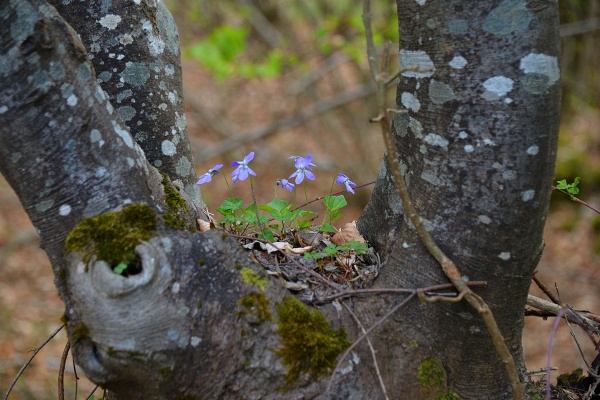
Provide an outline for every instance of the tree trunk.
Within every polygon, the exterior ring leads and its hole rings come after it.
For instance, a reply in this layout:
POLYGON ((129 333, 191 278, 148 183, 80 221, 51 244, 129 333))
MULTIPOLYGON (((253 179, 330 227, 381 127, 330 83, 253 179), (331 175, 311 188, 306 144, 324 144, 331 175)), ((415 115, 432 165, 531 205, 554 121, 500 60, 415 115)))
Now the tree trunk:
MULTIPOLYGON (((393 128, 402 171, 412 199, 434 239, 456 264, 465 278, 488 281, 486 289, 476 289, 489 304, 518 365, 522 365, 521 335, 523 327, 523 309, 531 279, 543 246, 542 235, 552 184, 558 132, 560 101, 558 16, 556 3, 517 0, 465 2, 398 1, 401 67, 418 66, 421 70, 402 73, 397 94, 397 106, 410 112, 394 116, 393 128)), ((402 319, 412 322, 398 326, 391 349, 401 360, 405 345, 414 339, 431 351, 444 367, 449 386, 463 398, 510 398, 503 367, 491 344, 488 333, 479 316, 464 303, 414 304, 402 312, 402 319)), ((359 229, 387 258, 385 271, 377 282, 380 287, 419 287, 447 281, 440 268, 424 248, 407 218, 393 186, 388 166, 384 163, 373 195, 359 222, 359 229)), ((408 385, 405 376, 395 375, 397 379, 408 385)))
MULTIPOLYGON (((75 359, 91 380, 110 390, 116 399, 233 398, 238 399, 384 398, 368 347, 361 343, 343 363, 329 396, 323 396, 330 367, 346 344, 337 329, 344 327, 352 341, 362 333, 345 309, 328 304, 311 313, 238 249, 236 242, 216 232, 200 233, 194 229, 201 199, 193 180, 195 176, 184 121, 177 31, 162 3, 151 1, 55 2, 64 18, 77 27, 77 34, 54 9, 42 0, 10 0, 0 7, 0 125, 0 170, 17 193, 42 238, 42 246, 52 262, 56 284, 66 307, 65 320, 75 359), (309 360, 305 333, 323 338, 309 347, 327 362, 322 365, 309 360), (132 270, 122 276, 112 271, 122 263, 132 270)), ((398 105, 411 113, 393 119, 397 145, 410 193, 436 240, 471 280, 488 280, 488 287, 479 291, 490 304, 516 359, 522 361, 520 342, 526 292, 540 249, 554 163, 559 109, 557 6, 522 0, 482 1, 463 10, 460 2, 436 3, 412 0, 399 3, 403 64, 421 66, 421 71, 404 72, 398 91, 398 105)), ((457 392, 461 398, 509 398, 509 386, 481 319, 462 303, 421 304, 414 301, 396 313, 370 336, 389 398, 433 398, 457 392)), ((378 249, 386 263, 375 286, 416 288, 447 282, 406 221, 384 163, 374 194, 360 221, 361 230, 378 249)), ((358 297, 347 303, 364 326, 370 326, 405 297, 358 297)))

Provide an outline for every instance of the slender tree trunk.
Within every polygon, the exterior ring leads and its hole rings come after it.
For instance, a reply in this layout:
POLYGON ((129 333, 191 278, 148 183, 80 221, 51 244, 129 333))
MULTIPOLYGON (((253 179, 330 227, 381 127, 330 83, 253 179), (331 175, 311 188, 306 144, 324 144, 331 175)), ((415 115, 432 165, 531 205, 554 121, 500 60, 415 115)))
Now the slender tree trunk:
MULTIPOLYGON (((476 289, 491 307, 516 361, 522 366, 521 334, 523 327, 523 309, 531 279, 542 249, 542 233, 547 211, 555 160, 560 107, 558 16, 556 3, 518 0, 463 2, 406 1, 398 1, 401 67, 416 66, 421 70, 403 72, 398 86, 397 106, 410 112, 394 117, 393 127, 402 170, 412 198, 428 229, 439 245, 458 266, 465 279, 489 281, 486 289, 476 289)), ((395 331, 392 350, 400 360, 408 343, 415 339, 443 363, 449 386, 463 398, 509 398, 504 369, 495 353, 481 318, 464 303, 440 303, 434 305, 414 304, 400 314, 407 323, 395 331)), ((386 257, 386 269, 377 282, 379 286, 417 287, 447 281, 439 267, 420 242, 394 190, 388 166, 384 163, 371 200, 360 220, 359 229, 386 257)), ((394 378, 407 383, 401 373, 394 378)))
MULTIPOLYGON (((50 5, 41 0, 5 1, 0 11, 0 107, 0 170, 15 190, 42 238, 42 246, 51 259, 57 287, 66 307, 65 317, 74 355, 90 379, 108 389, 116 399, 227 398, 236 399, 384 399, 369 347, 362 342, 341 365, 330 394, 324 395, 327 377, 312 370, 315 363, 302 358, 307 353, 303 327, 310 326, 310 336, 325 335, 315 346, 332 362, 342 351, 326 345, 337 337, 337 329, 343 327, 352 341, 363 333, 347 310, 327 303, 311 314, 272 279, 229 239, 216 232, 200 233, 194 229, 201 199, 193 183, 194 174, 184 124, 177 31, 160 1, 55 2, 66 19, 77 27, 77 34, 50 5), (140 269, 124 277, 113 272, 114 265, 126 261, 140 269), (122 250, 134 243, 136 252, 102 253, 95 246, 108 238, 108 250, 122 250), (121 226, 139 236, 114 243, 121 226), (298 379, 289 379, 294 365, 300 370, 298 379), (286 355, 298 356, 297 365, 286 361, 286 355), (290 318, 299 323, 288 336, 290 318)), ((481 1, 467 7, 460 2, 408 1, 399 3, 402 65, 418 65, 421 70, 403 73, 398 92, 398 105, 411 113, 394 118, 394 130, 406 180, 416 204, 436 240, 471 280, 488 280, 487 288, 478 290, 490 304, 516 360, 523 361, 520 346, 523 308, 529 282, 540 250, 555 155, 559 93, 557 5, 523 0, 481 1)), ((371 339, 389 398, 435 398, 457 392, 461 398, 509 398, 509 385, 480 317, 462 303, 423 304, 413 300, 372 332, 371 339)), ((385 264, 375 286, 418 288, 447 281, 406 220, 384 163, 375 192, 360 221, 360 228, 381 253, 385 264)), ((407 296, 360 297, 345 302, 365 327, 371 326, 407 296)))

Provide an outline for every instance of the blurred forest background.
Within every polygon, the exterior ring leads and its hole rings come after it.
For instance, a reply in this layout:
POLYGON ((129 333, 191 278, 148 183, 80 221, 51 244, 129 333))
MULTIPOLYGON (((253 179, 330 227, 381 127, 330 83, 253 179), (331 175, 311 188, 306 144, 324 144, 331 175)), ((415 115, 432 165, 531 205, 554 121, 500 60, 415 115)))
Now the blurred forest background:
MULTIPOLYGON (((226 0, 165 0, 179 26, 182 45, 184 84, 189 133, 193 146, 198 176, 219 162, 225 164, 221 172, 231 174, 230 161, 240 160, 250 151, 257 152, 251 166, 259 175, 254 179, 259 204, 273 200, 276 178, 287 178, 294 170, 290 156, 312 154, 316 179, 307 183, 308 198, 327 195, 338 172, 343 172, 359 185, 375 181, 382 157, 383 146, 377 126, 368 122, 374 111, 373 87, 367 66, 360 2, 348 0, 226 0)), ((0 397, 29 356, 61 323, 63 305, 55 290, 50 265, 25 212, 7 183, 0 176, 0 397)), ((600 200, 600 0, 559 0, 561 17, 563 98, 562 120, 556 178, 571 181, 577 176, 581 177, 579 197, 598 207, 600 200)), ((600 314, 600 216, 571 201, 569 197, 554 191, 545 237, 547 245, 537 275, 547 286, 558 289, 562 302, 600 314)), ((10 399, 56 399, 56 383, 60 358, 67 339, 62 331, 34 360, 15 387, 10 399)), ((527 316, 524 346, 529 371, 545 367, 552 321, 527 316)), ((389 39, 399 48, 395 1, 381 0, 373 2, 375 41, 379 46, 389 39)), ((551 363, 561 373, 585 365, 567 325, 561 322, 551 363)), ((370 197, 371 184, 346 197, 349 204, 337 226, 357 218, 370 197)), ((204 199, 212 213, 228 195, 225 183, 218 176, 201 188, 204 199)), ((75 398, 75 377, 70 360, 66 375, 67 398, 75 398)), ((574 328, 589 363, 595 355, 591 343, 574 328)), ((251 202, 246 181, 233 185, 233 194, 251 202)), ((78 398, 85 399, 93 387, 80 373, 78 398)), ((389 90, 389 104, 394 105, 395 88, 389 90)), ((546 298, 534 284, 530 293, 546 298)), ((290 194, 277 189, 278 196, 289 200, 290 194)), ((316 202, 314 211, 321 212, 316 202)), ((391 65, 398 65, 397 56, 391 65)))

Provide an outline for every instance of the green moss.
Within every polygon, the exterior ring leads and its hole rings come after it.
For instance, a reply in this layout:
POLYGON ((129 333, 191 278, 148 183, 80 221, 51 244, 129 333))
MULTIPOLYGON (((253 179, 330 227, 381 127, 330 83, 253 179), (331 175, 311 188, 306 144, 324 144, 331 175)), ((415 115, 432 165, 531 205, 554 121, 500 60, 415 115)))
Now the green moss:
MULTIPOLYGON (((245 308, 247 312, 252 312, 261 322, 273 319, 272 315, 269 309, 269 303, 264 293, 251 292, 239 300, 239 305, 245 308)), ((241 316, 241 311, 237 316, 241 316)))
POLYGON ((557 378, 557 385, 565 387, 576 387, 585 378, 582 368, 578 368, 572 371, 562 374, 557 378))
POLYGON ((275 352, 278 356, 282 357, 283 364, 289 369, 285 379, 287 388, 292 386, 304 372, 316 378, 329 374, 336 364, 337 358, 351 343, 346 340, 346 334, 343 329, 333 330, 320 312, 316 310, 308 310, 301 302, 294 298, 287 298, 283 303, 277 306, 279 321, 277 332, 280 336, 283 347, 275 352))
POLYGON ((461 400, 457 393, 446 389, 445 384, 445 374, 440 360, 436 359, 428 359, 419 365, 418 369, 417 380, 420 386, 426 391, 432 391, 437 393, 435 400, 461 400))
POLYGON ((262 277, 254 272, 251 268, 243 268, 241 272, 242 278, 244 282, 251 285, 255 285, 259 286, 262 291, 264 291, 268 281, 266 277, 262 277))
POLYGON ((68 317, 67 317, 66 313, 63 313, 63 314, 60 319, 61 322, 66 323, 68 321, 68 317))
POLYGON ((162 377, 165 378, 169 376, 172 370, 173 369, 169 366, 165 366, 161 368, 160 368, 159 372, 162 377))
POLYGON ((200 299, 197 303, 197 307, 198 309, 202 308, 203 304, 203 303, 200 299))
POLYGON ((197 264, 201 266, 205 265, 206 261, 203 259, 201 259, 197 261, 197 264))
POLYGON ((80 252, 85 263, 89 262, 93 257, 106 262, 114 269, 121 263, 126 263, 128 267, 125 272, 129 274, 137 273, 141 268, 140 262, 134 251, 136 246, 142 241, 150 239, 156 228, 156 217, 152 208, 143 204, 132 204, 116 212, 111 212, 84 219, 70 232, 66 240, 65 248, 67 252, 80 252))
POLYGON ((238 264, 235 265, 235 269, 237 270, 241 270, 243 267, 242 265, 238 263, 238 264))
POLYGON ((62 281, 64 281, 66 278, 66 271, 64 267, 60 267, 58 270, 58 279, 62 281))
POLYGON ((82 322, 78 324, 73 328, 73 330, 71 336, 72 341, 75 342, 89 337, 89 328, 82 322))
POLYGON ((428 359, 419 365, 417 379, 420 386, 426 389, 440 388, 444 386, 444 372, 441 365, 440 361, 436 359, 428 359))
POLYGON ((168 208, 168 211, 162 215, 165 225, 173 229, 187 229, 194 232, 194 227, 190 226, 183 215, 189 210, 188 206, 184 198, 180 194, 177 189, 172 186, 167 175, 161 171, 160 172, 163 178, 161 182, 165 193, 165 202, 168 208))

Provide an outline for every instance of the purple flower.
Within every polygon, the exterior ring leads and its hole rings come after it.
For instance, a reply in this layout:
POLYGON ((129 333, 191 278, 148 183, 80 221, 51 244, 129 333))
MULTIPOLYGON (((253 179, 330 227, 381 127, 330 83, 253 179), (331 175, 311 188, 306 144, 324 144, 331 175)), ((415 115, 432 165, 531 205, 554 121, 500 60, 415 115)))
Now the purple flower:
POLYGON ((255 176, 257 175, 252 169, 248 167, 248 163, 254 158, 254 152, 250 152, 242 161, 235 161, 231 163, 231 166, 237 166, 237 168, 233 171, 232 176, 232 182, 234 183, 238 180, 243 180, 247 179, 249 174, 255 176))
POLYGON ((200 176, 198 181, 197 184, 200 185, 211 181, 213 176, 217 174, 219 169, 224 165, 222 164, 217 164, 212 168, 208 170, 208 172, 200 176))
POLYGON ((357 186, 354 182, 350 181, 350 180, 346 175, 339 173, 335 181, 338 184, 344 184, 347 192, 355 193, 353 189, 352 188, 357 186))
POLYGON ((278 179, 277 182, 277 186, 281 185, 283 189, 285 189, 291 192, 293 192, 294 187, 295 185, 290 182, 286 179, 278 179))
POLYGON ((296 156, 289 157, 294 159, 295 168, 298 170, 292 174, 288 179, 295 177, 295 183, 299 184, 303 181, 305 177, 313 181, 315 178, 314 174, 311 171, 311 166, 317 166, 311 162, 312 157, 309 153, 305 158, 296 156))

